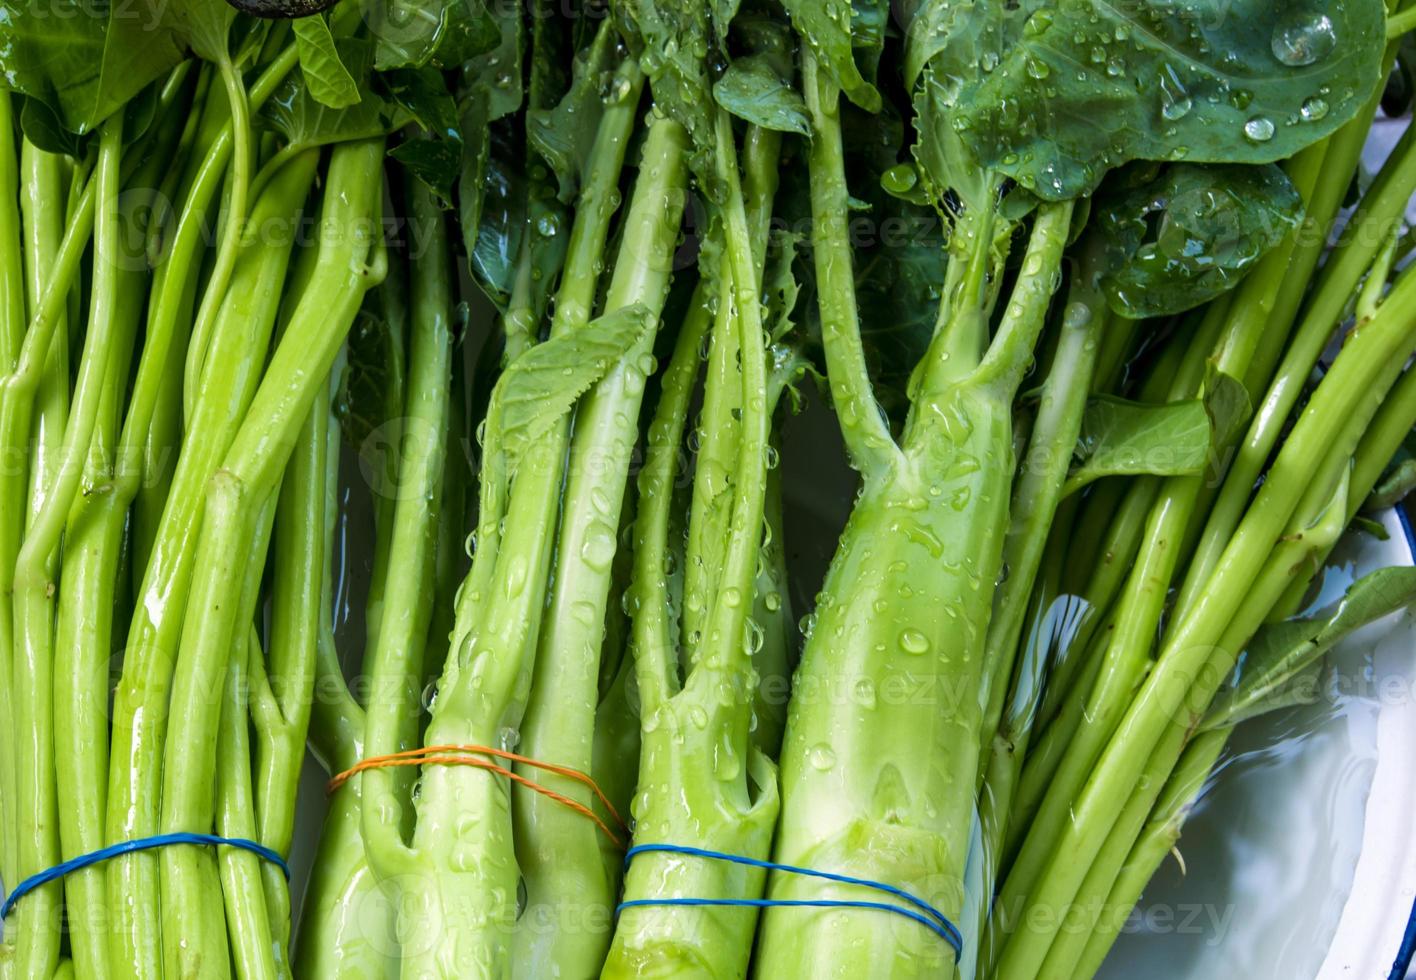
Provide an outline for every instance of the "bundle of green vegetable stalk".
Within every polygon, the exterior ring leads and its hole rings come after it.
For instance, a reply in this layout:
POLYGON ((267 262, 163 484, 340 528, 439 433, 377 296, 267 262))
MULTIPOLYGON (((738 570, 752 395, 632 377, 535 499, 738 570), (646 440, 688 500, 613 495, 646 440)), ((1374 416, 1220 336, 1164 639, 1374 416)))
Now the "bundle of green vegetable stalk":
POLYGON ((0 979, 91 978, 1093 977, 1247 718, 1289 708, 1338 640, 1416 601, 1416 569, 1382 568, 1321 603, 1326 555, 1416 483, 1416 278, 1407 212, 1416 184, 1416 133, 1408 128, 1374 170, 1363 153, 1375 123, 1399 132, 1416 88, 1415 8, 1400 0, 1155 2, 912 0, 341 0, 331 5, 258 0, 0 0, 0 625, 0 979))

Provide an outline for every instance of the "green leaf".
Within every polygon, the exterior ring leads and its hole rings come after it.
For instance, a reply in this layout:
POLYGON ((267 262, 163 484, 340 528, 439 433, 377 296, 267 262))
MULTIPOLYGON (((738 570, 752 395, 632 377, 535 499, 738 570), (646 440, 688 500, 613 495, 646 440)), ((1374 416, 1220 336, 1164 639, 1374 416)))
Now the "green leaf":
POLYGON ((1392 567, 1375 570, 1353 583, 1340 601, 1315 614, 1266 626, 1254 639, 1245 653, 1237 685, 1219 696, 1202 725, 1206 729, 1230 727, 1241 721, 1295 702, 1289 697, 1296 680, 1317 667, 1318 661, 1337 643, 1363 626, 1416 603, 1416 567, 1392 567))
POLYGON ((610 77, 616 60, 615 49, 617 39, 610 23, 605 21, 588 46, 576 55, 570 87, 553 107, 531 107, 526 116, 527 137, 531 146, 549 165, 558 182, 560 200, 570 204, 578 191, 603 109, 600 87, 604 78, 610 77))
MULTIPOLYGON (((407 354, 406 324, 402 309, 387 309, 386 288, 370 290, 349 335, 347 360, 341 377, 336 411, 346 443, 361 455, 379 441, 373 437, 381 430, 396 426, 404 413, 404 372, 407 354)), ((392 466, 395 472, 380 472, 379 479, 396 480, 396 454, 382 454, 382 466, 392 466)), ((366 470, 372 461, 365 460, 366 470)))
POLYGON ((1396 506, 1416 488, 1416 459, 1408 458, 1396 464, 1383 475, 1364 505, 1364 509, 1374 511, 1396 506))
POLYGON ((400 69, 381 72, 378 77, 383 84, 389 98, 405 111, 423 129, 431 133, 460 138, 457 106, 441 72, 432 68, 400 69))
POLYGON ((463 224, 463 236, 473 277, 498 309, 505 314, 520 273, 526 270, 525 293, 520 299, 535 322, 539 322, 554 289, 568 244, 569 210, 555 195, 555 181, 569 182, 568 201, 578 186, 580 164, 561 161, 567 172, 554 174, 536 144, 537 118, 558 117, 545 126, 547 139, 566 140, 558 146, 574 147, 583 135, 586 154, 603 106, 595 80, 613 63, 613 23, 604 18, 575 64, 576 94, 570 94, 571 75, 562 68, 570 38, 544 0, 532 13, 526 114, 518 120, 511 117, 489 127, 489 139, 481 184, 481 208, 475 224, 463 224))
MULTIPOLYGON (((441 68, 456 68, 466 61, 493 49, 500 43, 501 37, 497 21, 487 10, 485 0, 385 0, 371 5, 368 20, 370 33, 375 41, 374 67, 380 71, 395 68, 431 66, 441 68)), ((519 4, 501 4, 500 8, 510 7, 512 15, 519 16, 519 4)))
POLYGON ((31 0, 0 0, 0 78, 4 87, 42 102, 63 129, 80 134, 88 133, 147 86, 173 68, 185 55, 159 0, 137 0, 124 4, 97 4, 76 0, 54 0, 40 4, 31 0))
POLYGON ((48 104, 36 98, 24 97, 19 116, 20 126, 25 137, 38 148, 47 152, 67 155, 76 159, 81 158, 90 137, 80 136, 64 128, 60 121, 48 104))
POLYGON ((710 19, 710 5, 698 0, 620 0, 614 5, 625 36, 649 81, 656 107, 685 128, 691 145, 689 164, 710 200, 721 201, 726 187, 718 171, 714 103, 706 59, 710 48, 717 45, 710 19))
MULTIPOLYGON (((1145 0, 1022 0, 1017 4, 923 0, 906 17, 906 79, 918 98, 927 78, 926 111, 920 112, 922 144, 957 141, 978 166, 1006 174, 1046 200, 1062 200, 1091 192, 1109 169, 1133 159, 1182 159, 1189 162, 1266 163, 1286 158, 1350 120, 1377 85, 1384 42, 1385 11, 1381 0, 1348 0, 1340 4, 1296 5, 1260 0, 1190 0, 1182 4, 1145 0)), ((947 174, 957 176, 966 170, 955 165, 947 174)))
MULTIPOLYGON (((574 51, 571 42, 571 30, 565 19, 557 15, 563 0, 529 0, 530 33, 527 78, 527 106, 532 109, 553 106, 567 90, 571 75, 569 68, 574 51)), ((600 18, 600 25, 608 31, 612 23, 610 18, 600 18)))
POLYGON ((360 39, 340 38, 334 43, 340 62, 358 82, 363 95, 357 103, 344 108, 332 108, 313 97, 303 72, 288 76, 261 110, 261 117, 285 136, 289 144, 300 147, 310 147, 383 135, 392 130, 396 122, 392 108, 369 88, 367 81, 372 53, 369 42, 360 39))
POLYGON ((486 100, 486 114, 489 121, 495 121, 520 110, 524 98, 523 85, 523 60, 525 40, 520 5, 515 3, 499 3, 492 7, 492 21, 496 29, 496 44, 460 60, 464 85, 458 96, 464 101, 475 95, 486 100))
POLYGON ((811 130, 803 99, 773 68, 766 57, 758 55, 736 59, 713 87, 713 95, 718 104, 739 118, 763 128, 809 136, 811 130))
POLYGON ((1094 200, 1096 218, 1092 226, 1103 238, 1105 270, 1100 281, 1112 310, 1133 319, 1173 315, 1204 303, 1229 290, 1299 223, 1303 202, 1287 177, 1277 166, 1207 165, 1178 164, 1160 168, 1139 168, 1131 180, 1112 181, 1094 200))
POLYGON ((430 189, 444 208, 450 208, 452 201, 452 189, 459 179, 461 171, 462 145, 460 141, 416 136, 405 140, 391 150, 389 155, 400 162, 410 173, 430 189))
POLYGON ((389 97, 422 129, 422 133, 406 138, 389 153, 407 168, 411 174, 431 190, 444 208, 451 208, 452 190, 461 177, 464 151, 463 135, 455 101, 441 72, 431 67, 393 70, 379 74, 389 97))
POLYGON ((229 58, 228 41, 236 10, 224 0, 171 0, 164 13, 167 19, 179 36, 185 40, 194 52, 205 60, 220 63, 229 58))
POLYGON ((484 463, 494 499, 500 499, 500 488, 514 475, 523 455, 571 411, 578 399, 607 374, 633 346, 651 332, 657 317, 643 304, 635 304, 604 315, 582 327, 533 346, 505 368, 490 398, 484 440, 484 463))
POLYGON ((853 3, 840 0, 783 0, 782 6, 786 9, 796 30, 808 44, 822 67, 850 100, 866 111, 873 112, 880 110, 881 97, 871 78, 880 56, 888 14, 888 3, 872 0, 859 0, 853 3), (860 62, 864 63, 866 71, 862 71, 860 62))
POLYGON ((319 15, 294 20, 291 25, 296 38, 301 70, 311 97, 322 104, 336 109, 350 106, 360 102, 359 89, 353 77, 340 59, 334 40, 324 15, 319 15))
POLYGON ((1247 390, 1239 379, 1211 368, 1205 380, 1203 396, 1204 407, 1210 423, 1212 435, 1212 444, 1217 447, 1231 445, 1251 416, 1252 406, 1247 390))
POLYGON ((1101 394, 1089 400, 1084 415, 1076 452, 1079 462, 1068 479, 1063 492, 1068 494, 1103 476, 1144 474, 1163 475, 1197 474, 1204 468, 1211 443, 1211 424, 1203 404, 1198 399, 1153 406, 1101 394))
POLYGON ((1416 432, 1408 433, 1403 443, 1386 467, 1377 482, 1375 487, 1363 505, 1365 511, 1374 512, 1398 505, 1416 486, 1416 432))
POLYGON ((1386 541, 1390 539, 1390 534, 1380 521, 1359 514, 1353 518, 1349 526, 1351 530, 1366 534, 1378 541, 1386 541))
POLYGON ((762 293, 764 299, 763 322, 772 343, 781 341, 794 330, 793 315, 797 309, 801 288, 794 270, 804 236, 800 231, 778 230, 770 238, 763 276, 762 293))

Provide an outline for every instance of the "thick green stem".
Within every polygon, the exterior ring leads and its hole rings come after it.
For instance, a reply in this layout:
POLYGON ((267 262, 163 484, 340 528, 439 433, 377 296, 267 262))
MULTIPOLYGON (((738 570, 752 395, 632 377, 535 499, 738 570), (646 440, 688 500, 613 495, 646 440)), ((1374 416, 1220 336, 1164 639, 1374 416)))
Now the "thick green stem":
MULTIPOLYGON (((779 862, 883 881, 923 898, 958 922, 965 902, 964 875, 972 826, 983 710, 979 697, 994 583, 1001 567, 1012 466, 1011 405, 1044 322, 1072 209, 1065 203, 1039 211, 1019 277, 995 338, 973 374, 950 385, 944 373, 920 386, 908 425, 901 462, 868 478, 833 561, 798 673, 782 760, 783 811, 775 852, 779 862)), ((857 910, 768 909, 761 934, 757 968, 762 977, 831 975, 848 964, 853 977, 939 976, 952 969, 953 950, 938 937, 903 919, 857 910)), ((871 899, 871 892, 776 874, 770 897, 793 899, 871 899)), ((948 342, 948 328, 935 341, 948 342)))
MULTIPOLYGON (((291 314, 262 380, 220 466, 209 481, 184 625, 173 677, 169 727, 183 736, 165 740, 163 761, 161 827, 168 832, 209 827, 215 814, 211 774, 215 769, 218 713, 211 709, 224 681, 233 636, 240 636, 254 608, 255 595, 232 602, 248 562, 263 559, 265 542, 256 532, 259 514, 274 492, 294 445, 360 306, 365 291, 383 278, 383 245, 378 220, 382 201, 382 139, 338 144, 330 159, 314 269, 291 314), (257 550, 245 553, 254 537, 257 550)), ((222 940, 210 927, 210 892, 203 887, 211 873, 211 854, 198 850, 173 848, 160 853, 165 897, 163 940, 169 970, 211 969, 211 954, 222 940)))
MULTIPOLYGON (((727 534, 719 577, 704 590, 712 599, 699 634, 683 637, 691 647, 688 676, 678 693, 643 703, 641 772, 664 773, 664 782, 641 787, 635 803, 635 843, 663 843, 705 848, 765 860, 777 808, 776 775, 771 762, 750 747, 749 731, 755 688, 748 628, 763 528, 768 423, 766 354, 758 286, 760 274, 742 190, 729 116, 720 108, 716 120, 717 160, 726 191, 722 211, 724 234, 724 284, 732 287, 719 301, 731 315, 715 317, 715 329, 736 331, 737 369, 708 380, 736 386, 736 395, 721 401, 741 406, 740 426, 734 455, 727 534)), ((751 909, 686 908, 651 904, 623 910, 603 976, 608 978, 686 974, 729 978, 744 976, 756 919, 751 909)), ((626 877, 625 903, 689 896, 756 899, 762 894, 764 874, 741 866, 665 853, 646 853, 636 857, 626 877)), ((664 429, 682 433, 683 381, 676 376, 674 396, 665 403, 677 416, 665 420, 664 429)), ((672 646, 657 651, 660 669, 670 669, 667 659, 672 646)), ((675 355, 675 368, 692 359, 680 346, 675 355)), ((647 575, 663 574, 661 565, 644 567, 647 575)))
MULTIPOLYGON (((537 646, 533 683, 522 722, 520 751, 536 759, 589 772, 593 765, 594 727, 606 611, 628 472, 637 438, 641 400, 651 367, 654 331, 649 331, 578 404, 562 501, 554 583, 537 646)), ((622 858, 590 820, 541 794, 519 790, 514 794, 517 855, 528 896, 513 949, 514 975, 530 978, 545 976, 594 977, 609 945, 612 909, 622 858)), ((647 154, 624 225, 622 244, 603 304, 606 313, 640 303, 658 318, 666 300, 683 206, 682 164, 669 153, 654 159, 647 154)), ((595 804, 588 787, 527 767, 520 773, 590 807, 595 804)))
MULTIPOLYGON (((460 589, 453 637, 424 744, 471 744, 508 747, 524 712, 544 606, 569 434, 569 419, 563 419, 521 459, 504 499, 484 478, 473 567, 460 589)), ((403 869, 404 974, 410 976, 450 974, 498 976, 510 969, 518 873, 513 853, 509 787, 486 773, 462 767, 432 765, 423 772, 413 845, 379 858, 403 869)), ((553 338, 582 327, 590 320, 610 221, 617 202, 617 185, 644 80, 636 63, 622 64, 614 91, 624 95, 605 107, 591 153, 557 295, 551 331, 553 338)), ((650 128, 626 228, 649 228, 643 212, 651 206, 662 209, 682 177, 682 137, 675 125, 663 120, 650 128)), ((402 811, 396 800, 368 800, 365 819, 391 820, 402 811)), ((634 254, 649 243, 627 233, 620 250, 634 254)))
MULTIPOLYGON (((107 835, 110 841, 148 836, 158 831, 163 749, 173 668, 194 564, 195 539, 201 522, 205 486, 231 442, 261 377, 265 351, 275 322, 292 243, 288 238, 265 236, 244 251, 233 275, 233 287, 212 338, 212 353, 227 369, 206 386, 187 427, 188 431, 139 589, 137 609, 130 630, 122 677, 114 695, 107 835)), ((110 967, 119 978, 159 976, 159 937, 151 926, 158 916, 158 854, 146 851, 107 861, 111 921, 110 967)), ((293 227, 313 180, 316 158, 312 153, 271 183, 252 216, 275 227, 293 227)), ((219 699, 224 673, 209 693, 219 699)), ((217 715, 209 701, 206 715, 217 715)))
MULTIPOLYGON (((0 470, 0 718, 14 718, 11 689, 13 632, 11 594, 14 559, 21 539, 23 486, 28 472, 28 426, 11 428, 12 420, 0 399, 0 470)), ((0 369, 7 376, 16 368, 26 329, 25 285, 19 201, 19 159, 13 139, 0 143, 0 369)), ((14 734, 11 722, 0 722, 0 876, 7 882, 17 881, 17 860, 14 734)), ((9 92, 0 92, 0 132, 14 133, 15 119, 9 92)))

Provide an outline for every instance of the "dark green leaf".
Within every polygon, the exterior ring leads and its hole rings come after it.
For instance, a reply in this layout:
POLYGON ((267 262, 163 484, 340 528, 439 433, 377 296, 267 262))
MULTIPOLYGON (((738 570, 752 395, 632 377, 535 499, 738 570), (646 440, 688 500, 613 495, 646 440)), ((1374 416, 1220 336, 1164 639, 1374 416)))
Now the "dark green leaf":
POLYGON ((444 208, 451 207, 453 185, 458 181, 461 171, 462 143, 458 141, 418 136, 403 141, 390 152, 390 156, 397 160, 416 178, 426 185, 434 194, 444 208))
POLYGON ((156 82, 144 89, 128 102, 123 109, 124 114, 122 138, 125 147, 136 145, 148 132, 157 118, 161 100, 160 95, 164 82, 156 82))
POLYGON ((1101 282, 1110 306, 1118 313, 1133 319, 1172 315, 1200 305, 1233 288, 1269 249, 1278 244, 1300 221, 1302 199, 1278 166, 1206 165, 1180 164, 1163 167, 1158 174, 1140 182, 1116 181, 1095 198, 1096 218, 1091 227, 1104 238, 1105 270, 1101 282))
POLYGON ((525 40, 520 5, 515 3, 498 3, 492 9, 492 22, 496 30, 496 43, 490 47, 465 56, 456 61, 462 66, 463 86, 459 97, 464 100, 478 96, 486 101, 486 113, 488 121, 495 121, 518 110, 523 102, 523 52, 525 40))
POLYGON ((296 38, 301 70, 311 97, 322 104, 334 108, 344 108, 360 102, 360 94, 355 80, 341 61, 327 22, 322 14, 292 21, 292 28, 296 38))
POLYGON ((1395 506, 1407 497, 1416 487, 1416 460, 1407 459, 1390 470, 1383 477, 1368 500, 1367 505, 1370 509, 1382 509, 1395 506))
POLYGON ((854 4, 842 0, 782 0, 796 30, 805 40, 824 69, 852 102, 870 112, 879 111, 881 100, 872 78, 883 44, 889 4, 878 0, 858 0, 854 4))
POLYGON ((462 151, 459 181, 459 218, 465 241, 471 244, 475 239, 480 222, 489 147, 489 130, 492 123, 516 111, 520 106, 524 95, 522 78, 523 36, 520 5, 503 4, 495 8, 495 23, 498 33, 498 44, 490 50, 467 61, 462 73, 463 85, 457 97, 460 127, 466 141, 462 151))
POLYGON ((1398 505, 1416 486, 1416 432, 1409 433, 1393 459, 1389 462, 1363 506, 1364 511, 1373 512, 1398 505))
MULTIPOLYGON (((907 19, 906 79, 915 88, 924 146, 959 141, 977 165, 1006 174, 1049 201, 1077 197, 1095 188, 1108 169, 1132 159, 1181 159, 1192 162, 1266 163, 1282 159, 1330 133, 1353 116, 1378 82, 1386 16, 1380 0, 1308 6, 1257 0, 1195 0, 1180 5, 1147 0, 1024 0, 1016 4, 924 0, 907 19)), ((967 172, 955 158, 952 168, 932 174, 941 179, 967 172)), ((951 153, 933 153, 948 162, 951 153)))
POLYGON ((46 103, 34 98, 24 98, 19 117, 21 129, 25 137, 38 148, 50 153, 63 154, 77 159, 82 157, 89 137, 77 135, 63 127, 51 108, 46 103))
POLYGON ((1244 656, 1238 684, 1218 697, 1204 723, 1204 729, 1230 727, 1241 721, 1293 702, 1285 693, 1337 643, 1361 627, 1416 603, 1416 567, 1392 567, 1375 570, 1353 583, 1339 602, 1313 615, 1265 626, 1250 644, 1244 656))
POLYGON ((767 129, 810 136, 810 125, 802 98, 773 68, 764 56, 748 56, 734 61, 713 87, 713 94, 718 104, 739 118, 767 129))
POLYGON ((1380 521, 1358 514, 1350 523, 1351 530, 1364 533, 1379 541, 1386 541, 1390 539, 1390 534, 1380 521))
POLYGON ((230 32, 236 13, 235 9, 223 0, 172 0, 163 12, 166 18, 179 37, 183 39, 194 52, 208 61, 220 62, 229 57, 228 44, 230 32))
POLYGON ((461 178, 464 149, 462 132, 455 101, 440 71, 431 67, 390 70, 379 76, 390 99, 420 126, 423 132, 405 140, 389 153, 434 193, 443 207, 451 207, 453 187, 461 178))
POLYGON ((1079 462, 1065 483, 1064 494, 1068 494, 1103 476, 1148 474, 1163 475, 1196 474, 1204 468, 1211 443, 1211 426, 1204 405, 1198 400, 1149 405, 1104 395, 1088 400, 1076 451, 1079 462))
MULTIPOLYGON (((569 204, 578 191, 584 167, 597 130, 603 107, 600 88, 603 80, 612 70, 615 63, 616 34, 607 20, 595 34, 592 43, 576 55, 570 87, 553 108, 531 107, 526 116, 527 137, 532 147, 549 165, 559 184, 559 198, 569 204)), ((628 87, 628 80, 612 76, 611 86, 621 81, 628 87)))
MULTIPOLYGON (((530 0, 530 33, 527 81, 527 105, 532 109, 552 106, 563 96, 570 82, 570 65, 573 49, 570 45, 570 32, 564 18, 557 15, 561 0, 530 0)), ((609 18, 602 18, 602 23, 609 26, 609 18)))
MULTIPOLYGON (((486 9, 485 0, 385 0, 370 7, 369 28, 375 43, 374 65, 379 70, 430 65, 449 69, 496 47, 501 39, 497 22, 486 9)), ((517 4, 502 4, 501 7, 511 7, 513 15, 520 15, 517 4)))
POLYGON ((458 116, 456 103, 441 73, 432 68, 390 70, 379 74, 389 98, 405 111, 418 125, 431 134, 460 138, 458 116))
POLYGON ((24 0, 0 0, 0 21, 5 44, 0 45, 0 74, 4 87, 43 102, 62 129, 81 134, 90 132, 113 112, 177 64, 183 57, 182 47, 158 0, 138 0, 125 4, 98 5, 80 0, 56 0, 40 3, 24 0))
POLYGON ((568 246, 569 210, 555 198, 548 169, 534 156, 529 164, 518 126, 493 126, 485 177, 481 216, 475 239, 467 243, 473 276, 495 305, 504 312, 524 262, 527 266, 526 295, 521 299, 532 311, 544 311, 568 246))
POLYGON ((795 273, 799 249, 804 237, 800 232, 782 230, 773 235, 769 243, 767 258, 764 268, 762 293, 765 299, 763 321, 771 341, 775 343, 784 339, 795 327, 793 320, 800 294, 800 286, 795 273))

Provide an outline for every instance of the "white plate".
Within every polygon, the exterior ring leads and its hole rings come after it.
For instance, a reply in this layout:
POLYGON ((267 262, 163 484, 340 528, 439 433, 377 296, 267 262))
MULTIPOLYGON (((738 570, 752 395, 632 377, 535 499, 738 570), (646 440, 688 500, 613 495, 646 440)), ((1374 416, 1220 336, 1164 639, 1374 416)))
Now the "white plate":
MULTIPOLYGON (((1241 725, 1232 742, 1232 756, 1185 827, 1179 848, 1188 872, 1169 859, 1149 887, 1100 976, 1109 980, 1147 976, 1176 980, 1242 977, 1246 980, 1378 980, 1404 977, 1411 957, 1416 893, 1416 768, 1411 764, 1416 740, 1416 621, 1410 612, 1392 616, 1357 633, 1332 653, 1328 695, 1314 705, 1277 712, 1241 725)), ((1393 512, 1384 516, 1389 540, 1353 535, 1336 551, 1319 605, 1332 600, 1352 577, 1379 567, 1416 562, 1416 543, 1404 518, 1393 512)))

